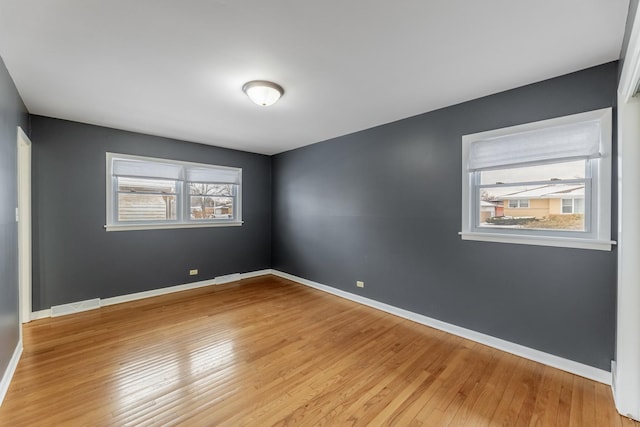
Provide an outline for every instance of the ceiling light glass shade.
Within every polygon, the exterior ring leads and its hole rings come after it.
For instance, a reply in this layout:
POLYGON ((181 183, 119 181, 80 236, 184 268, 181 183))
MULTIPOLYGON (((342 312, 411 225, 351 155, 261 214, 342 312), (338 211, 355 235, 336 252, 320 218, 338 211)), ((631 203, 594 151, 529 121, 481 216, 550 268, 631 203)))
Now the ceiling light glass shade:
POLYGON ((258 105, 267 106, 274 104, 284 93, 284 91, 282 87, 272 82, 266 81, 250 81, 243 86, 243 90, 252 101, 258 105))

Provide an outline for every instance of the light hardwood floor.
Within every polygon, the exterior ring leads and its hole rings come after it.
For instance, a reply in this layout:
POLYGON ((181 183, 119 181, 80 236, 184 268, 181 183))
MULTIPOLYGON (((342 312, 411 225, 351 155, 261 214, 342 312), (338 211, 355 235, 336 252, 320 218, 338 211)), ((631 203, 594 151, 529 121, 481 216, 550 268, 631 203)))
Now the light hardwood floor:
POLYGON ((199 289, 123 304, 68 316, 31 322, 24 330, 24 352, 0 413, 1 426, 118 426, 124 425, 251 426, 289 425, 508 426, 630 426, 638 424, 615 413, 610 387, 436 330, 272 276, 266 276, 229 284, 199 289))

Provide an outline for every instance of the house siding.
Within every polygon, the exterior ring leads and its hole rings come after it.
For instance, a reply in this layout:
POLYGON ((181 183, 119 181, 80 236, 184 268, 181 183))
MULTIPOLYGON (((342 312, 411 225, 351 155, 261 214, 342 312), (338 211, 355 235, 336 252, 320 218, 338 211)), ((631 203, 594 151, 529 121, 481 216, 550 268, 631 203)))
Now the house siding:
POLYGON ((562 199, 549 199, 549 214, 554 215, 558 215, 562 214, 562 199))
POLYGON ((532 217, 541 218, 549 215, 549 199, 529 199, 529 208, 509 208, 509 201, 507 200, 504 201, 504 216, 523 217, 532 217))

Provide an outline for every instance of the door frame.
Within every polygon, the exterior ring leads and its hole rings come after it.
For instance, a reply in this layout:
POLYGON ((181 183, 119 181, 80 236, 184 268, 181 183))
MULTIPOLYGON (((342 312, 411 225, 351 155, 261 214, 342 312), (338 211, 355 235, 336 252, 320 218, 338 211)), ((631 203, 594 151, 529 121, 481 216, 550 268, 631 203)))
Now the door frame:
POLYGON ((17 146, 18 166, 17 170, 18 180, 18 206, 16 210, 16 218, 18 225, 18 267, 20 306, 19 310, 21 323, 26 323, 31 320, 32 306, 32 237, 31 210, 31 153, 32 143, 22 128, 18 125, 17 132, 17 146))
POLYGON ((640 225, 637 220, 637 213, 640 208, 640 195, 637 189, 640 178, 640 98, 637 93, 640 80, 640 7, 631 19, 632 24, 629 42, 626 52, 622 52, 623 64, 618 89, 618 235, 617 254, 618 266, 617 299, 616 359, 612 364, 612 388, 617 409, 623 415, 640 421, 640 335, 637 330, 640 325, 640 312, 637 308, 640 304, 640 264, 637 260, 640 255, 640 225))

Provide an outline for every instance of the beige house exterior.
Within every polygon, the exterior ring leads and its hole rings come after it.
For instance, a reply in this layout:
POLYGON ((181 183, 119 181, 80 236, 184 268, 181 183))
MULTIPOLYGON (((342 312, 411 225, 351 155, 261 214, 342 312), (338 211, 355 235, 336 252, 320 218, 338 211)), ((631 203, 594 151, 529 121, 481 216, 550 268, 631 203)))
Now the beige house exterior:
POLYGON ((548 216, 550 213, 550 199, 515 199, 518 200, 526 200, 529 207, 510 207, 510 200, 503 200, 504 208, 504 216, 521 217, 535 217, 539 218, 548 216))
POLYGON ((504 215, 512 217, 529 217, 542 218, 551 215, 576 214, 584 213, 584 185, 580 184, 571 185, 563 184, 551 184, 504 195, 496 199, 503 204, 504 210, 504 215))

